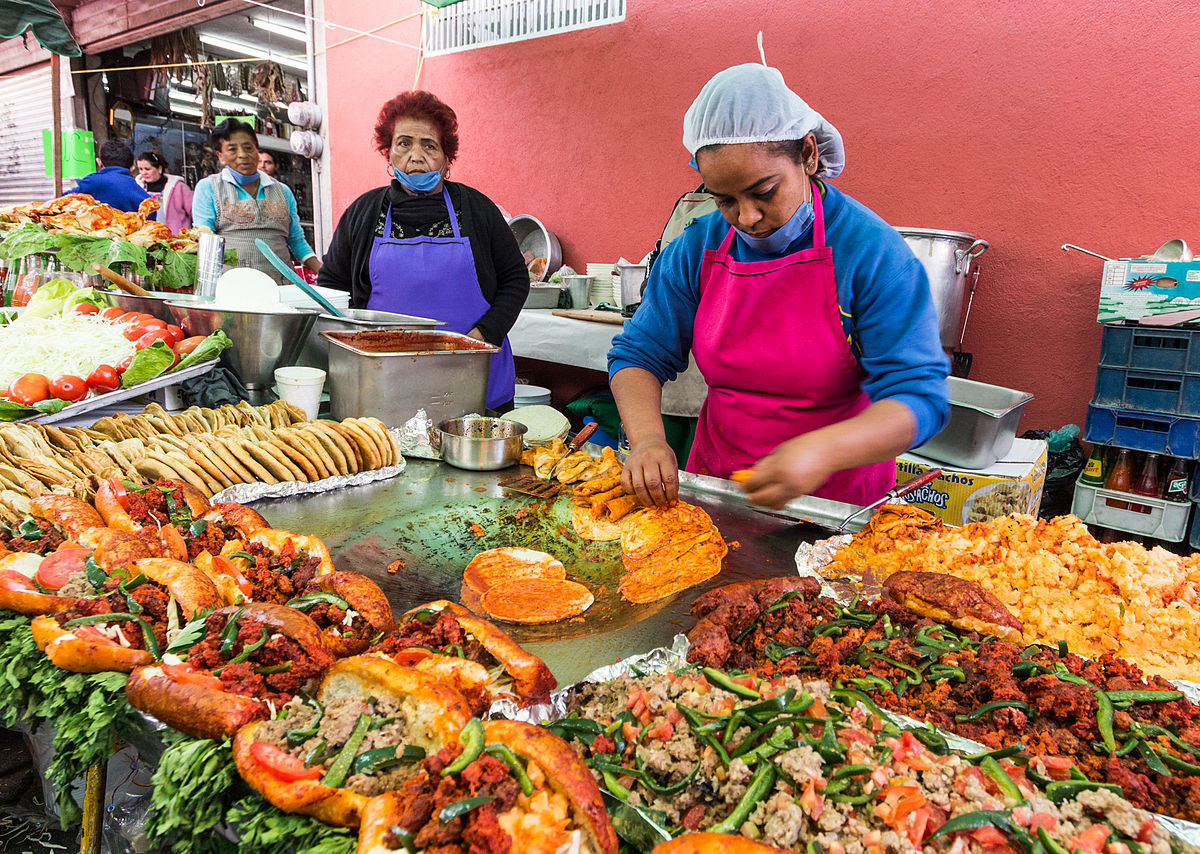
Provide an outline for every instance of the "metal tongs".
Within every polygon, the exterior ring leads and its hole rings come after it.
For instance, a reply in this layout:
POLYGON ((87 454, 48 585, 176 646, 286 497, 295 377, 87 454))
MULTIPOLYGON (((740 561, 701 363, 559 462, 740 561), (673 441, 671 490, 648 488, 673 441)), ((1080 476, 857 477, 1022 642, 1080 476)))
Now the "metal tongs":
POLYGON ((846 528, 852 520, 882 505, 903 497, 937 479, 943 473, 942 469, 934 467, 922 475, 897 486, 887 492, 884 496, 872 503, 857 510, 845 518, 836 529, 837 534, 845 533, 846 528))

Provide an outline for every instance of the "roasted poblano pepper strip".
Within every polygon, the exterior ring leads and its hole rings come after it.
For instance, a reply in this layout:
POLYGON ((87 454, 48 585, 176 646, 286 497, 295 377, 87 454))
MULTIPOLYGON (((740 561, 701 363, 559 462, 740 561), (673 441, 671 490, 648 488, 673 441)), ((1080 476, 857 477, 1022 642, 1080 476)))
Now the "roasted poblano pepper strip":
POLYGON ((1101 740, 1108 753, 1116 752, 1117 746, 1113 729, 1115 712, 1113 703, 1109 695, 1103 690, 1098 690, 1095 695, 1098 703, 1097 720, 1098 730, 1101 736, 1101 740))
POLYGON ((397 840, 406 854, 418 854, 418 850, 415 843, 413 834, 398 825, 393 825, 389 828, 391 833, 397 840))
POLYGON ((328 752, 328 745, 326 740, 320 739, 314 746, 305 756, 304 761, 305 767, 310 767, 316 764, 322 764, 328 752))
POLYGON ((460 733, 459 738, 462 750, 458 757, 441 771, 441 777, 460 772, 481 755, 484 745, 484 734, 482 722, 477 718, 472 718, 463 728, 460 733))
POLYGON ((228 558, 242 558, 250 561, 252 564, 257 562, 257 558, 253 555, 244 551, 237 551, 229 553, 228 558))
POLYGON ((1200 776, 1200 765, 1187 762, 1163 751, 1159 754, 1163 763, 1170 768, 1192 776, 1200 776))
POLYGON ((420 761, 426 757, 426 751, 421 747, 414 745, 393 745, 363 752, 354 758, 351 767, 350 774, 371 774, 400 764, 420 761))
POLYGON ((362 713, 358 718, 352 731, 321 779, 320 784, 336 788, 341 786, 347 778, 354 760, 370 726, 371 718, 370 714, 362 713))
POLYGON ((939 755, 943 755, 949 752, 949 746, 945 737, 931 727, 913 727, 910 731, 914 737, 926 747, 932 750, 939 755))
POLYGON ((1172 702, 1183 698, 1183 693, 1178 691, 1131 690, 1127 691, 1113 691, 1107 692, 1109 698, 1113 703, 1134 702, 1172 702))
POLYGON ((202 535, 207 531, 208 522, 203 519, 195 519, 188 527, 188 533, 193 537, 197 537, 202 535))
MULTIPOLYGON (((566 718, 546 724, 546 728, 559 737, 567 741, 578 739, 589 743, 597 736, 606 732, 605 728, 594 720, 583 718, 566 718)), ((616 730, 621 726, 619 721, 615 723, 616 730)))
POLYGON ((1050 835, 1045 827, 1039 825, 1036 830, 1037 839, 1042 843, 1047 854, 1071 854, 1068 850, 1050 835))
POLYGON ((830 775, 830 780, 868 775, 872 773, 875 767, 868 764, 852 764, 838 767, 830 775))
POLYGON ((302 744, 317 734, 321 722, 324 716, 324 707, 314 698, 310 698, 305 702, 315 710, 315 717, 308 727, 289 730, 286 735, 287 743, 291 746, 296 746, 302 744))
POLYGON ((895 659, 873 651, 865 651, 858 656, 858 663, 864 667, 870 660, 880 660, 891 666, 903 671, 913 680, 913 684, 919 684, 923 679, 922 673, 916 668, 901 662, 895 659))
POLYGON ((438 818, 439 824, 444 824, 494 800, 495 796, 477 796, 456 801, 446 805, 439 813, 438 818))
POLYGON ((213 674, 219 676, 222 671, 227 667, 231 665, 242 663, 248 660, 252 654, 265 646, 269 639, 270 633, 267 627, 263 626, 259 639, 249 644, 244 645, 242 650, 233 657, 226 665, 213 669, 213 674))
POLYGON ((731 714, 725 727, 722 739, 722 743, 728 745, 733 735, 745 719, 746 716, 744 710, 736 710, 731 714))
POLYGON ((963 814, 949 820, 940 826, 931 836, 926 839, 926 843, 935 838, 966 830, 973 830, 990 825, 1013 836, 1014 828, 1008 813, 994 810, 979 810, 963 814))
POLYGON ((895 686, 890 682, 886 678, 874 675, 870 675, 865 677, 854 677, 844 680, 847 684, 859 689, 875 691, 876 690, 887 691, 891 691, 895 690, 895 686))
POLYGON ((738 712, 757 721, 771 718, 783 713, 794 696, 796 692, 794 688, 789 688, 783 694, 746 706, 741 707, 738 712))
POLYGON ((762 698, 760 692, 736 682, 726 673, 711 667, 704 667, 701 672, 709 683, 728 692, 747 699, 758 700, 762 698))
POLYGON ((108 576, 99 566, 93 556, 89 556, 84 563, 86 577, 89 583, 98 590, 102 589, 108 580, 108 576))
POLYGON ((272 665, 262 666, 254 668, 255 673, 261 675, 268 675, 286 672, 290 671, 293 665, 293 661, 287 661, 272 665))
POLYGON ((603 770, 601 774, 606 787, 611 794, 623 801, 627 800, 630 794, 630 790, 620 784, 614 773, 608 770, 603 770))
POLYGON ((797 591, 790 591, 783 594, 775 600, 765 609, 764 613, 772 613, 785 607, 790 600, 797 598, 804 602, 803 592, 797 591))
POLYGON ((956 715, 955 720, 959 722, 972 721, 978 720, 1000 708, 1014 708, 1028 715, 1030 712, 1030 707, 1027 703, 1019 701, 992 701, 981 706, 966 715, 956 715))
POLYGON ((839 699, 856 701, 863 704, 868 710, 882 721, 888 721, 881 708, 877 705, 861 691, 844 688, 837 688, 830 692, 830 697, 835 700, 839 699))
POLYGON ((979 768, 995 782, 1001 794, 1010 801, 1013 806, 1026 801, 1025 797, 1011 777, 1007 774, 996 759, 991 756, 985 756, 979 764, 979 768))
POLYGON ((1158 753, 1146 740, 1138 739, 1136 743, 1136 747, 1137 751, 1150 768, 1157 773, 1169 776, 1170 772, 1163 762, 1158 753))
POLYGON ((70 629, 77 626, 92 625, 108 622, 135 621, 142 633, 145 650, 157 660, 160 656, 159 645, 151 627, 145 620, 133 614, 122 612, 95 614, 71 620, 63 624, 64 628, 70 629))
POLYGON ((744 794, 731 813, 724 820, 708 829, 715 833, 736 834, 758 802, 764 798, 774 784, 776 773, 774 765, 769 762, 762 762, 752 777, 744 794))
POLYGON ((954 633, 943 627, 934 625, 921 627, 914 638, 914 644, 927 646, 946 651, 956 651, 962 647, 962 643, 954 633))
POLYGON ((964 759, 971 762, 978 763, 989 757, 996 760, 1017 755, 1023 752, 1026 746, 1022 743, 1018 742, 1016 744, 1001 748, 976 754, 964 755, 964 759))
POLYGON ((342 597, 336 594, 323 591, 316 591, 292 599, 285 603, 289 607, 302 611, 306 611, 320 603, 327 603, 346 611, 353 610, 348 602, 342 597))
POLYGON ((231 655, 239 630, 238 621, 245 610, 240 608, 230 614, 220 634, 221 643, 218 651, 223 655, 231 655))
POLYGON ((484 752, 505 763, 509 768, 521 789, 522 793, 527 796, 532 795, 534 789, 524 765, 516 755, 507 745, 498 743, 484 745, 484 752))
POLYGON ((934 663, 928 669, 926 675, 932 681, 943 681, 948 680, 961 683, 965 683, 966 679, 965 673, 961 667, 944 664, 934 663))
POLYGON ((1050 801, 1057 804, 1073 799, 1083 792, 1104 789, 1112 792, 1123 798, 1123 789, 1119 785, 1102 783, 1084 780, 1068 780, 1066 781, 1054 781, 1045 787, 1045 794, 1050 801))
POLYGON ((1036 662, 1027 660, 1018 662, 1012 669, 1012 673, 1019 678, 1027 678, 1040 675, 1053 673, 1052 669, 1036 662))
POLYGON ((804 647, 798 646, 784 646, 774 641, 771 641, 763 646, 763 653, 767 658, 773 662, 777 662, 788 656, 799 654, 811 657, 811 651, 804 647))

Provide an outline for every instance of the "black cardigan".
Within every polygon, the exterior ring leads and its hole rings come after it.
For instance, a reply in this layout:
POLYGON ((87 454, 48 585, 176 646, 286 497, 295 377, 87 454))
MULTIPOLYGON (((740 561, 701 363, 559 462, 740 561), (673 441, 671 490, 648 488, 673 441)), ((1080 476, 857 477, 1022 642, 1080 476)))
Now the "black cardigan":
MULTIPOLYGON (((488 342, 500 344, 515 322, 529 291, 529 274, 515 237, 496 205, 481 192, 461 183, 446 181, 452 203, 458 216, 461 234, 469 238, 481 290, 490 307, 474 324, 488 342)), ((370 250, 384 211, 385 197, 393 206, 393 224, 402 223, 409 230, 449 234, 448 217, 442 195, 414 196, 407 194, 394 179, 388 187, 380 187, 363 194, 346 209, 338 223, 318 277, 318 285, 351 292, 350 306, 360 308, 366 306, 371 293, 369 274, 370 250), (440 223, 445 223, 445 228, 435 228, 440 223)))

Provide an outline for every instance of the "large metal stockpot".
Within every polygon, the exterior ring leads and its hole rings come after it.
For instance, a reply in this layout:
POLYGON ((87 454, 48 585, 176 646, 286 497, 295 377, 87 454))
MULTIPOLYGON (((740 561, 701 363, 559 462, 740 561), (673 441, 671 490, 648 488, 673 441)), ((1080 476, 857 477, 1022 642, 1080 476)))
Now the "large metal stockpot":
POLYGON ((988 242, 968 233, 917 228, 895 227, 925 267, 930 283, 932 297, 938 317, 939 335, 943 347, 949 348, 959 344, 963 302, 971 265, 989 246, 988 242))
POLYGON ((351 417, 374 416, 389 426, 400 426, 422 408, 433 422, 485 411, 490 358, 499 348, 458 333, 419 329, 407 330, 347 332, 323 332, 322 336, 329 342, 329 383, 332 417, 339 420, 351 417))

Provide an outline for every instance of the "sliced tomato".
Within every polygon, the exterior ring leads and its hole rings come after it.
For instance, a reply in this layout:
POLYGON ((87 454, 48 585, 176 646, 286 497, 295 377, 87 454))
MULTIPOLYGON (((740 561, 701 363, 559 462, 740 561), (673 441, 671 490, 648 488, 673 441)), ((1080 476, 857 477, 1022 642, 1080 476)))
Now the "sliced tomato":
POLYGON ((646 732, 647 737, 667 741, 674 735, 674 726, 666 721, 664 721, 646 732))
POLYGON ((250 745, 249 752, 252 758, 262 765, 273 775, 286 782, 318 779, 324 774, 324 768, 320 766, 306 767, 300 759, 266 742, 256 741, 250 745))
POLYGON ((1080 849, 1091 854, 1099 854, 1103 851, 1111 829, 1105 824, 1094 824, 1072 839, 1067 845, 1071 850, 1080 849))
POLYGON ((129 491, 122 481, 120 477, 113 477, 108 480, 108 485, 113 497, 123 509, 128 510, 129 506, 129 491))
POLYGON ((213 569, 220 574, 233 578, 236 585, 240 592, 248 598, 253 598, 253 587, 246 577, 239 571, 234 563, 227 557, 223 555, 217 555, 212 558, 213 569))
POLYGON ((65 586, 73 572, 77 570, 82 570, 91 550, 81 547, 60 549, 43 558, 38 567, 36 574, 37 581, 44 587, 54 590, 58 590, 65 586))
POLYGON ((31 580, 24 575, 14 570, 4 569, 0 569, 0 589, 10 592, 39 592, 31 580))
POLYGON ((165 664, 161 665, 164 674, 176 683, 215 690, 221 690, 224 686, 220 679, 210 673, 198 670, 184 663, 178 664, 165 664))
POLYGON ((100 311, 99 316, 103 319, 112 322, 116 322, 125 312, 120 306, 110 306, 100 311))
POLYGON ((1007 846, 1010 840, 1005 834, 993 826, 989 825, 985 825, 970 832, 970 836, 982 846, 1007 846))
POLYGON ((923 807, 914 811, 912 824, 908 826, 907 833, 908 838, 915 848, 919 849, 929 826, 931 814, 929 809, 923 807))
POLYGON ((103 643, 111 645, 119 645, 95 626, 87 625, 73 627, 69 632, 80 640, 96 643, 103 643))
POLYGON ((94 315, 100 312, 99 306, 89 303, 77 303, 69 308, 69 313, 83 315, 94 315))
POLYGON ((428 657, 433 654, 426 650, 407 648, 398 651, 391 656, 396 663, 402 666, 411 666, 428 657))
POLYGON ((182 561, 187 561, 187 545, 179 531, 171 524, 167 524, 162 527, 159 532, 159 536, 160 540, 168 550, 171 556, 182 561))

